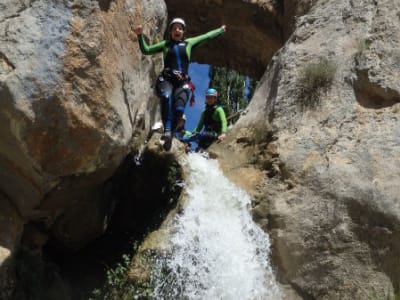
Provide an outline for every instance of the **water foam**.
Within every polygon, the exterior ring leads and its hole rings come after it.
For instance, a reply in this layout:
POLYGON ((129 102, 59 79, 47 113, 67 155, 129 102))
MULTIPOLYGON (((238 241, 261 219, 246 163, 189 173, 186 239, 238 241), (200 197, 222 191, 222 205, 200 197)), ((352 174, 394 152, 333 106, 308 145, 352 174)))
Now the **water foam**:
POLYGON ((189 197, 188 205, 182 214, 176 217, 176 233, 172 240, 174 250, 173 254, 158 261, 158 272, 154 294, 155 299, 221 299, 231 300, 238 299, 261 300, 281 298, 269 260, 269 254, 270 244, 268 235, 264 232, 254 223, 248 210, 250 203, 249 195, 236 186, 225 177, 220 169, 216 160, 209 160, 198 154, 190 154, 191 179, 187 189, 189 197))

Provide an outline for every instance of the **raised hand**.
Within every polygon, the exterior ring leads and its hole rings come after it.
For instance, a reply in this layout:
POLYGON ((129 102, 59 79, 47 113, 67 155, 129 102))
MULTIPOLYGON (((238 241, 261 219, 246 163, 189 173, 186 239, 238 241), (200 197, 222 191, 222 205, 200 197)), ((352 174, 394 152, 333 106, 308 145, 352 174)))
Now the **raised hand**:
POLYGON ((139 25, 137 26, 132 30, 138 35, 139 35, 143 33, 143 29, 142 25, 139 25))

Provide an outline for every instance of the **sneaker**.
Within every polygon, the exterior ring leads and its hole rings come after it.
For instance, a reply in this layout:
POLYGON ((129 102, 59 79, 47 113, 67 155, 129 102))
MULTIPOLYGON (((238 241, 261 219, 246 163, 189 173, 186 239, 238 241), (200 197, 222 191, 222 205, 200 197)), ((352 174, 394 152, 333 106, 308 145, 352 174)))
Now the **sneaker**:
POLYGON ((156 131, 161 132, 159 131, 163 129, 163 125, 162 122, 157 122, 152 126, 151 130, 154 131, 156 131))
POLYGON ((169 151, 171 149, 172 143, 172 135, 171 131, 167 130, 166 130, 160 139, 164 141, 163 148, 167 151, 169 151))
POLYGON ((161 139, 162 140, 166 141, 165 142, 169 140, 171 140, 172 136, 172 134, 170 130, 165 130, 165 131, 162 136, 161 139))

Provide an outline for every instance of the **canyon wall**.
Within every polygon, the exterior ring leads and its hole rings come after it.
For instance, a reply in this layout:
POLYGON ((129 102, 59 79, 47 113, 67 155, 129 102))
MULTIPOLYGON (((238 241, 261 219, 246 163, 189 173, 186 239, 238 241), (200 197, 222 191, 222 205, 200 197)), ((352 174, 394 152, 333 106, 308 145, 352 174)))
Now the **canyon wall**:
POLYGON ((400 267, 398 259, 400 223, 399 196, 399 108, 399 47, 400 7, 395 0, 277 1, 226 1, 220 0, 166 1, 100 0, 59 1, 21 0, 16 3, 6 0, 0 7, 0 123, 0 299, 9 296, 13 288, 15 275, 14 262, 16 250, 24 248, 39 255, 50 238, 71 251, 82 248, 104 232, 112 215, 115 200, 107 189, 107 180, 113 175, 128 153, 137 152, 143 146, 151 126, 158 118, 158 102, 153 93, 153 82, 162 67, 160 55, 146 57, 140 54, 135 36, 130 35, 132 26, 143 24, 147 38, 152 42, 162 39, 167 21, 176 16, 183 17, 189 25, 187 35, 192 36, 226 24, 229 30, 215 43, 204 44, 193 56, 194 61, 232 68, 261 81, 245 113, 230 131, 226 141, 212 146, 209 151, 216 155, 227 175, 254 196, 253 218, 272 236, 273 260, 280 283, 288 288, 287 299, 352 299, 387 298, 399 289, 400 267))

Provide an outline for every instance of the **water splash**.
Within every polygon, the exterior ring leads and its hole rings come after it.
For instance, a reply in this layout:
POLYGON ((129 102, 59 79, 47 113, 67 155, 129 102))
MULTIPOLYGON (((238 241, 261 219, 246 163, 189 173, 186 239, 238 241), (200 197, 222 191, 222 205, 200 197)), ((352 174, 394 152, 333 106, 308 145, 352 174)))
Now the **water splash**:
POLYGON ((261 230, 253 221, 248 211, 250 200, 249 195, 225 178, 216 161, 207 159, 198 154, 190 154, 191 179, 187 190, 189 197, 188 205, 182 214, 176 217, 176 232, 172 241, 174 248, 172 255, 158 260, 154 295, 154 299, 200 299, 253 300, 280 299, 281 295, 276 283, 269 261, 269 251, 270 245, 268 235, 261 230))

